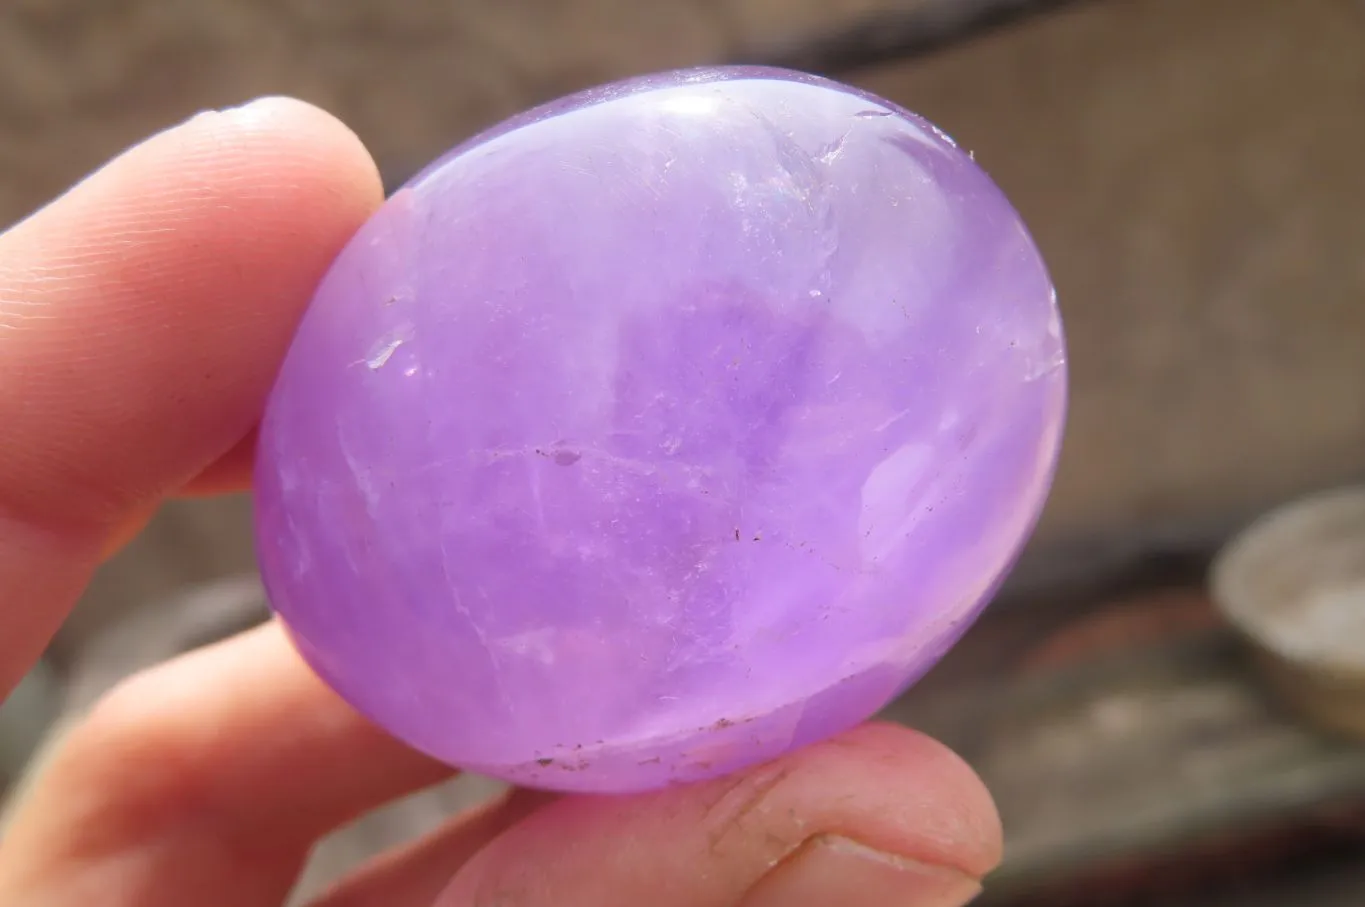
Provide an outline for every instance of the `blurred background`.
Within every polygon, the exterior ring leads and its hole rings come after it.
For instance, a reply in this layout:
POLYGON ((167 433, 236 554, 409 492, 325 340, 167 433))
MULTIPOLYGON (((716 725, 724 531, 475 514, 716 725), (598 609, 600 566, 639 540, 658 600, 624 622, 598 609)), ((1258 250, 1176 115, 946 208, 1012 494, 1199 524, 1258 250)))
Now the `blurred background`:
MULTIPOLYGON (((1030 223, 1056 278, 1071 345, 1073 403, 1062 466, 1043 524, 1013 580, 960 648, 889 713, 933 732, 962 752, 992 786, 1006 822, 1007 860, 982 902, 997 905, 1357 906, 1365 902, 1365 650, 1365 503, 1349 486, 1365 478, 1365 2, 1345 0, 417 0, 395 3, 288 0, 104 0, 10 0, 0 11, 0 228, 20 218, 125 146, 194 112, 268 93, 294 94, 331 110, 357 129, 394 185, 448 147, 506 116, 569 91, 631 74, 707 62, 765 62, 813 70, 861 85, 928 116, 974 152, 1030 223), (1294 510, 1242 537, 1255 518, 1288 502, 1294 510)), ((16 783, 42 737, 125 673, 259 620, 263 606, 253 578, 246 499, 172 504, 100 576, 38 670, 0 711, 0 786, 16 783)), ((466 784, 387 811, 327 843, 304 887, 318 886, 355 860, 478 794, 466 784)))

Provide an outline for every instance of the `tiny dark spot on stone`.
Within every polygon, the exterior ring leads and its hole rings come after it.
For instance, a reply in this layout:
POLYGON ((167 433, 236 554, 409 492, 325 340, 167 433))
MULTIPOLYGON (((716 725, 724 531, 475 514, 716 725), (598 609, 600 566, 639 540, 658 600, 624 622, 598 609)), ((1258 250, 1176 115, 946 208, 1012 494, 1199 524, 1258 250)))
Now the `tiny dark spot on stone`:
POLYGON ((739 541, 741 537, 740 530, 737 527, 734 531, 734 540, 739 541))
POLYGON ((543 767, 547 767, 554 764, 554 758, 543 757, 536 760, 537 764, 543 767))
POLYGON ((735 722, 729 719, 721 718, 713 725, 713 729, 722 730, 734 726, 735 722))
POLYGON ((568 450, 559 450, 554 453, 553 460, 556 465, 563 466, 570 466, 576 463, 582 458, 582 454, 576 451, 568 450))
POLYGON ((659 764, 662 762, 661 757, 657 756, 637 762, 640 766, 659 764))
POLYGON ((761 533, 759 533, 754 535, 753 540, 754 541, 756 542, 761 541, 762 537, 761 533))

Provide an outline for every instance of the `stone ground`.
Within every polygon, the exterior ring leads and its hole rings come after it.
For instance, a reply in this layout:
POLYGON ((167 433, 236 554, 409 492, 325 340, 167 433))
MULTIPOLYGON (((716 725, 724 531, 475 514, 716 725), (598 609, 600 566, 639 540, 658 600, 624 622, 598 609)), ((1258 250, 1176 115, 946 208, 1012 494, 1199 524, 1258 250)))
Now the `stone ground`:
MULTIPOLYGON (((1064 461, 1036 549, 1143 526, 1155 531, 1244 514, 1295 492, 1361 476, 1365 463, 1365 166, 1365 5, 1357 0, 1094 0, 923 61, 875 67, 855 80, 931 117, 975 152, 1024 212, 1053 267, 1072 345, 1075 402, 1064 461)), ((863 12, 916 0, 425 0, 396 4, 320 4, 302 0, 217 0, 173 5, 147 0, 13 0, 0 10, 0 222, 16 220, 126 144, 204 107, 229 105, 260 93, 290 93, 318 102, 351 123, 392 173, 411 170, 465 135, 523 107, 587 84, 640 71, 734 57, 771 40, 831 27, 863 12)), ((100 578, 53 652, 56 663, 69 665, 111 619, 205 579, 250 568, 246 501, 171 506, 100 578)))

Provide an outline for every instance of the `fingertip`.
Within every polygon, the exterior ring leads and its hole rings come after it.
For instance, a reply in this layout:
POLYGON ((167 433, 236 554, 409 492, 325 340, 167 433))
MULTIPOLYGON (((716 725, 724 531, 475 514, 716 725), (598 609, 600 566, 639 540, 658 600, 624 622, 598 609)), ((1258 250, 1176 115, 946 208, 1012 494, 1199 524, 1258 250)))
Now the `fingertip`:
POLYGON ((224 454, 251 430, 303 308, 335 255, 383 199, 378 169, 356 134, 329 113, 303 101, 271 96, 234 109, 201 114, 130 149, 20 226, 0 236, 0 324, 14 327, 0 341, 0 379, 26 404, 20 413, 0 405, 10 435, 0 447, 0 494, 9 513, 46 515, 52 521, 79 525, 85 516, 121 523, 126 507, 136 508, 176 490, 224 454))
POLYGON ((207 129, 220 128, 247 143, 258 143, 268 148, 287 142, 309 151, 309 156, 335 176, 345 176, 336 185, 349 187, 354 201, 367 213, 383 199, 382 179, 372 157, 357 134, 334 115, 306 101, 286 96, 265 96, 235 107, 205 115, 207 129))
MULTIPOLYGON (((439 904, 480 903, 479 898, 514 894, 527 904, 582 903, 609 905, 651 902, 657 907, 734 904, 768 871, 815 838, 845 840, 908 865, 934 867, 968 880, 979 879, 998 865, 1001 853, 1001 824, 988 792, 971 768, 945 746, 908 728, 890 724, 871 724, 726 779, 631 797, 568 797, 551 804, 492 843, 464 868, 439 904)), ((856 891, 857 879, 842 883, 856 891)))
POLYGON ((921 778, 936 779, 940 789, 948 794, 940 800, 935 798, 936 813, 943 836, 940 854, 957 868, 976 877, 984 876, 998 866, 1003 856, 1003 827, 994 799, 984 781, 964 758, 940 741, 904 725, 882 721, 866 723, 822 746, 850 748, 857 764, 866 766, 872 776, 890 779, 907 777, 912 773, 921 778))
POLYGON ((732 839, 744 847, 752 836, 751 817, 777 804, 804 817, 803 833, 838 834, 882 851, 928 864, 949 867, 978 878, 995 868, 1002 855, 1002 829, 992 796, 974 770, 948 746, 908 726, 887 722, 871 722, 735 777, 702 786, 693 794, 705 801, 712 840, 732 839))

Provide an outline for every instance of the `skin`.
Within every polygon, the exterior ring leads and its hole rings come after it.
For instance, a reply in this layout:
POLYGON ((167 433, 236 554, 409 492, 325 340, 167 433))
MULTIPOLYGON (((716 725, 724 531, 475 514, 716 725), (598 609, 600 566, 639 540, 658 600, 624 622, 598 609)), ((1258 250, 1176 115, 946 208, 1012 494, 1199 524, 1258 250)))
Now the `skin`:
MULTIPOLYGON (((375 166, 357 138, 334 118, 299 101, 269 99, 235 110, 202 114, 133 148, 0 237, 0 562, 0 695, 15 686, 60 626, 94 570, 169 496, 243 490, 249 482, 253 427, 298 317, 334 254, 383 198, 375 166)), ((717 907, 818 904, 943 907, 966 903, 1000 856, 1000 825, 987 792, 968 767, 943 747, 909 729, 874 724, 731 778, 637 797, 558 797, 518 791, 359 869, 312 907, 717 907)), ((398 743, 355 714, 307 670, 276 626, 267 626, 136 675, 118 688, 60 740, 13 810, 0 851, 0 903, 52 907, 97 903, 110 907, 276 907, 283 904, 314 841, 370 809, 446 778, 451 772, 398 743)))

